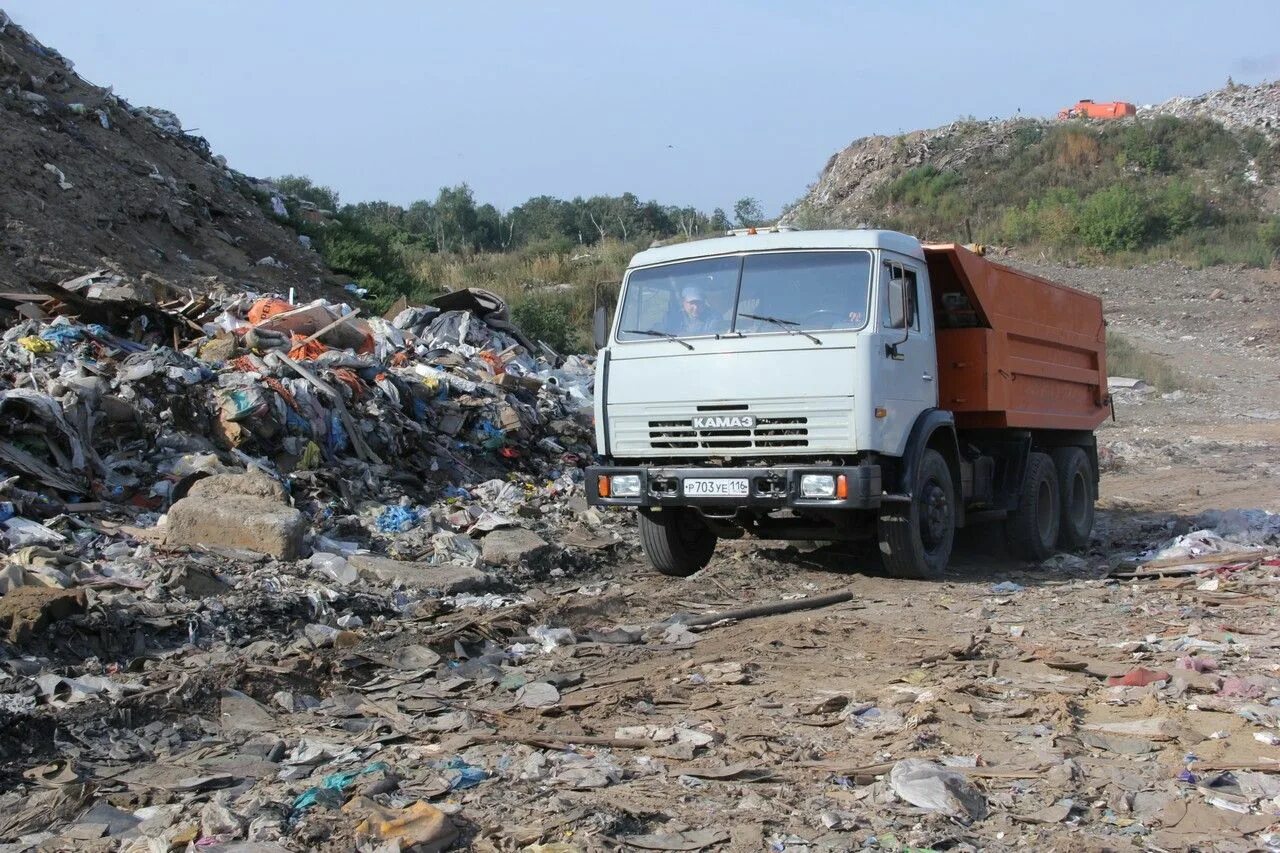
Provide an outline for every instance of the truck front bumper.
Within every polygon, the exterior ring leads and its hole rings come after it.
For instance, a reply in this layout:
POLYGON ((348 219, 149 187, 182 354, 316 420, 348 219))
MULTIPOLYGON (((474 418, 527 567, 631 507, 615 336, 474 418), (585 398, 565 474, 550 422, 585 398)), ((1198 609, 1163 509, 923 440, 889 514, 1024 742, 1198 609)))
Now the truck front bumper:
POLYGON ((740 507, 770 510, 787 508, 804 509, 873 509, 880 506, 883 495, 880 465, 864 464, 856 466, 827 467, 823 466, 781 466, 741 468, 705 468, 593 466, 586 469, 586 491, 588 503, 595 506, 645 507, 740 507), (747 480, 748 494, 731 496, 686 494, 685 481, 690 480, 747 480), (845 497, 804 497, 801 492, 801 478, 805 475, 826 475, 834 478, 845 477, 845 497), (638 476, 640 482, 639 495, 622 497, 601 495, 601 477, 638 476))

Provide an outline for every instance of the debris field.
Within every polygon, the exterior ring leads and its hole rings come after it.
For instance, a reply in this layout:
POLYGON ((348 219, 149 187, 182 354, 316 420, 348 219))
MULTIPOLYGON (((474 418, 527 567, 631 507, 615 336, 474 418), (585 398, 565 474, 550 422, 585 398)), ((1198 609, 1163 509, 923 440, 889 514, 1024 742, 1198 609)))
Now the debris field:
POLYGON ((348 296, 291 233, 257 213, 253 182, 227 168, 165 111, 135 108, 90 84, 0 13, 0 158, 25 157, 0 200, 6 250, 1 260, 0 358, 0 851, 591 851, 1280 850, 1280 470, 1280 356, 1275 329, 1280 283, 1274 272, 1057 270, 1047 273, 1104 295, 1114 327, 1185 372, 1186 388, 1157 388, 1153 376, 1116 384, 1118 421, 1098 433, 1106 466, 1091 546, 1029 566, 992 551, 1000 529, 965 530, 953 568, 941 581, 901 582, 880 575, 874 550, 812 543, 721 542, 711 566, 687 579, 662 578, 646 568, 629 514, 587 508, 581 472, 592 461, 594 362, 529 341, 494 294, 471 289, 379 316, 348 296), (113 223, 102 238, 95 209, 113 223))

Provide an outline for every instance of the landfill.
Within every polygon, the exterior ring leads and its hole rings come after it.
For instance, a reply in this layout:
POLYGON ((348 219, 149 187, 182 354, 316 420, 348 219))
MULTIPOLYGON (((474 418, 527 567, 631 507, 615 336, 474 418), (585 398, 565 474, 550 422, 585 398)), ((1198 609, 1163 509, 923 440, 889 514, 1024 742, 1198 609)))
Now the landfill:
POLYGON ((1118 849, 1274 849, 1280 846, 1280 636, 1273 618, 1280 579, 1280 516, 1259 508, 1134 516, 1103 507, 1098 546, 1031 566, 963 555, 945 581, 907 585, 878 575, 868 553, 815 543, 724 542, 709 568, 680 583, 641 569, 630 516, 587 507, 581 473, 592 458, 593 359, 559 355, 521 333, 496 295, 471 289, 376 316, 361 304, 226 292, 147 303, 97 271, 36 294, 1 295, 0 480, 0 850, 779 850, 1035 849, 1067 843, 1118 849))
MULTIPOLYGON (((640 557, 631 515, 587 507, 581 473, 592 460, 593 358, 553 352, 518 329, 499 297, 472 289, 378 314, 283 222, 286 200, 226 165, 170 111, 136 106, 91 83, 0 12, 0 160, 6 164, 0 322, 0 853, 36 851, 577 851, 1280 850, 1280 388, 1275 270, 1039 268, 1042 274, 1104 295, 1109 326, 1193 374, 1184 390, 1135 373, 1099 437, 1104 469, 1095 535, 1087 547, 1028 565, 999 554, 999 528, 979 527, 942 579, 907 583, 879 573, 873 546, 723 540, 708 568, 685 580, 656 576, 640 557)), ((1166 107, 1175 114, 1234 113, 1239 124, 1274 100, 1274 84, 1166 107)), ((870 175, 899 161, 886 141, 853 169, 870 175)), ((943 132, 918 136, 912 158, 946 141, 943 132)), ((991 138, 1004 145, 1018 125, 1000 122, 991 138)), ((948 157, 984 156, 984 145, 948 157)))

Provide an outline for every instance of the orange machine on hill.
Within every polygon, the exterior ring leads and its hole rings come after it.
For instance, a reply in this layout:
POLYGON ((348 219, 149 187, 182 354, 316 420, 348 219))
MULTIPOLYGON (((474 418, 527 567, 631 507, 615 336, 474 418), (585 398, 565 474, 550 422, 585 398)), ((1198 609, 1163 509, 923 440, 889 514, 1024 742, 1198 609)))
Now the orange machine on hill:
POLYGON ((1062 120, 1079 117, 1108 120, 1136 115, 1136 108, 1134 104, 1122 101, 1099 103, 1086 99, 1082 99, 1073 106, 1059 111, 1058 118, 1062 120))

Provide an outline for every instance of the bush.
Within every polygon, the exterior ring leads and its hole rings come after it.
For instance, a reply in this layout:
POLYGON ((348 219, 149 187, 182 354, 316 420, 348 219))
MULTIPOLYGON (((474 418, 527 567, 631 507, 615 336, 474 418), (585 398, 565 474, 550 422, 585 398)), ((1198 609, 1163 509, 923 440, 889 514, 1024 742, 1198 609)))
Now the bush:
POLYGON ((1101 160, 1101 146, 1098 138, 1090 131, 1077 128, 1070 128, 1054 136, 1055 158, 1056 162, 1069 170, 1078 172, 1094 167, 1101 160))
POLYGON ((512 316, 517 325, 534 341, 543 341, 561 353, 582 351, 587 345, 581 329, 576 328, 572 319, 573 307, 570 300, 544 295, 531 296, 516 304, 512 310, 512 316))
POLYGON ((1280 257, 1280 216, 1273 216, 1269 221, 1262 224, 1259 228, 1259 237, 1267 248, 1273 253, 1273 257, 1280 257))
POLYGON ((1060 247, 1076 245, 1079 225, 1079 197, 1074 191, 1063 188, 1055 188, 1028 203, 1024 208, 1009 208, 1002 219, 1001 238, 1014 244, 1041 241, 1060 247))
POLYGON ((1081 208, 1079 222, 1079 233, 1084 242, 1091 247, 1107 252, 1137 249, 1145 243, 1150 231, 1150 223, 1143 200, 1139 194, 1127 186, 1117 184, 1095 193, 1087 198, 1081 208))
POLYGON ((1168 236, 1180 234, 1204 223, 1207 217, 1207 206, 1187 181, 1172 181, 1164 187, 1155 201, 1155 211, 1161 222, 1163 233, 1168 236))
POLYGON ((1135 124, 1125 129, 1120 141, 1121 149, 1118 159, 1121 165, 1133 165, 1150 172, 1167 172, 1172 164, 1168 149, 1153 136, 1149 124, 1135 124))

